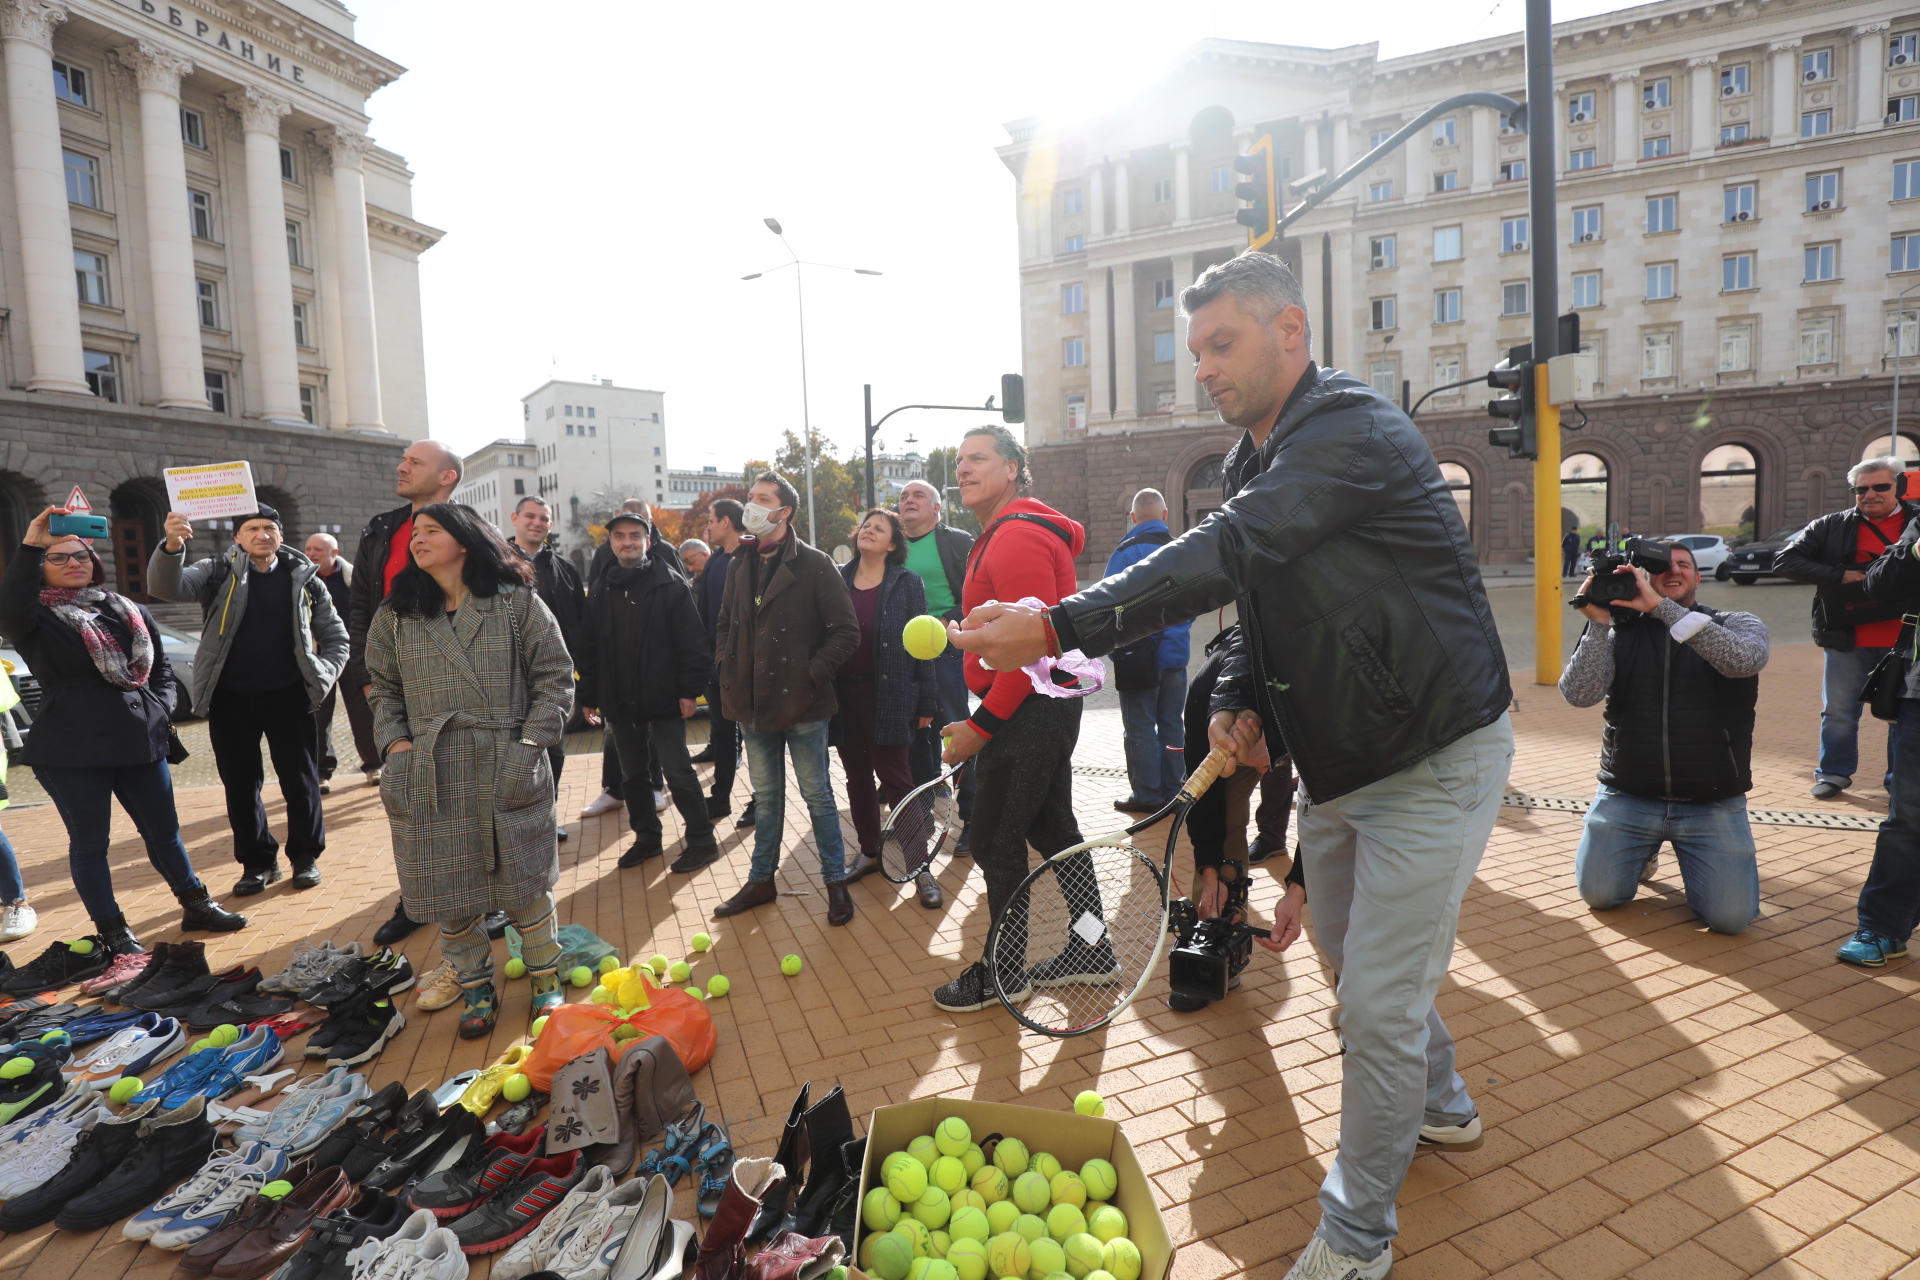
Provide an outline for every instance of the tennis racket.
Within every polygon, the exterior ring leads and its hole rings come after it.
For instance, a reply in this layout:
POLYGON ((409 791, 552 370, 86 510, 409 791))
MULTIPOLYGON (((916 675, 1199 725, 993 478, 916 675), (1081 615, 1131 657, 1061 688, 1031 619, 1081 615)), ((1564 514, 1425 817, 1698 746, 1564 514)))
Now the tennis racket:
POLYGON ((1028 1029, 1054 1037, 1082 1035, 1104 1026, 1126 1009, 1156 970, 1168 945, 1172 855, 1188 809, 1207 791, 1232 756, 1228 747, 1216 747, 1190 776, 1174 800, 1154 814, 1130 826, 1054 854, 1029 873, 1016 890, 988 936, 986 957, 997 995, 1009 1012, 1028 1029), (1139 850, 1129 838, 1170 816, 1172 820, 1161 865, 1139 850))
POLYGON ((944 849, 959 823, 957 799, 961 774, 967 763, 963 761, 904 796, 891 812, 881 832, 880 873, 889 881, 898 885, 910 882, 944 849))

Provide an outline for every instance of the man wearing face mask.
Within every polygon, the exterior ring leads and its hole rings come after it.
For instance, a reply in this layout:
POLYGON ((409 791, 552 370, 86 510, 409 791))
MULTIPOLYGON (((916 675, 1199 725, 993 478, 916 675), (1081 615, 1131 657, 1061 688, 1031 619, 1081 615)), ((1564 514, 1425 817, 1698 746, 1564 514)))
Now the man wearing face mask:
POLYGON ((741 517, 746 532, 727 575, 717 629, 716 658, 724 716, 742 726, 757 814, 751 872, 745 885, 712 913, 724 919, 776 900, 774 881, 784 831, 785 759, 789 754, 811 818, 829 905, 828 923, 841 926, 851 921, 855 910, 845 882, 844 848, 837 805, 828 773, 827 729, 836 708, 833 675, 858 647, 861 631, 845 581, 829 556, 803 542, 791 527, 799 495, 784 477, 768 471, 754 481, 741 517))

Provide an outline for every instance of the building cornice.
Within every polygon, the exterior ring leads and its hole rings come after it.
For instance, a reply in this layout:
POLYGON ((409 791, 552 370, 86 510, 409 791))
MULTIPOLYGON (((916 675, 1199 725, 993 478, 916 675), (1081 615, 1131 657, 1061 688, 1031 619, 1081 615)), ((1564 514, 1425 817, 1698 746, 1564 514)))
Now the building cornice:
MULTIPOLYGON (((282 5, 266 0, 151 0, 152 13, 140 0, 67 0, 73 16, 136 35, 142 27, 158 26, 196 47, 210 49, 198 57, 203 69, 217 73, 222 70, 213 39, 215 22, 255 44, 263 57, 270 53, 326 75, 369 95, 405 74, 407 68, 282 5), (169 12, 178 12, 183 20, 177 24, 169 21, 169 12), (206 21, 210 30, 200 33, 195 22, 206 21)), ((315 91, 318 87, 284 75, 281 82, 315 91)), ((236 69, 258 66, 235 56, 236 69)))
POLYGON ((417 253, 430 249, 446 235, 445 231, 407 216, 369 204, 366 209, 370 233, 376 238, 401 245, 417 253))

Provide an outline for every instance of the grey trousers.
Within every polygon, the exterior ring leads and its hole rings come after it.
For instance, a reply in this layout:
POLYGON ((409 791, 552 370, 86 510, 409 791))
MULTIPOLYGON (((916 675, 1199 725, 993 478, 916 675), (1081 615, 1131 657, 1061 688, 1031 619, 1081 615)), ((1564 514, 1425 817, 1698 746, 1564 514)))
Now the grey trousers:
POLYGON ((1413 766, 1328 803, 1302 803, 1298 832, 1310 895, 1313 941, 1336 972, 1344 1056, 1339 1151, 1318 1195, 1323 1215, 1317 1233, 1339 1253, 1371 1261, 1397 1234, 1395 1200, 1416 1149, 1421 1124, 1464 1125, 1477 1111, 1455 1067, 1453 1042, 1433 1004, 1450 962, 1463 895, 1481 859, 1500 807, 1514 750, 1510 722, 1504 714, 1498 721, 1463 737, 1413 766))

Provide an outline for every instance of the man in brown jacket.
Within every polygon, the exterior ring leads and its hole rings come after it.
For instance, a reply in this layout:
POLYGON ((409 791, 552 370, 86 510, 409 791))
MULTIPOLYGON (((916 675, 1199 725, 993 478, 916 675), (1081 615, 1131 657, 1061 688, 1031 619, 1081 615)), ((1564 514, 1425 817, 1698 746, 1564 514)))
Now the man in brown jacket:
POLYGON ((832 683, 837 669, 856 650, 861 632, 845 582, 829 557, 801 540, 791 527, 799 497, 787 479, 769 471, 755 479, 742 512, 746 534, 728 572, 717 625, 716 662, 724 715, 743 730, 757 816, 750 877, 740 891, 713 911, 721 919, 773 901, 782 839, 786 757, 789 753, 811 818, 828 897, 830 925, 847 925, 855 912, 845 883, 844 848, 837 806, 828 771, 828 722, 838 708, 832 683))

